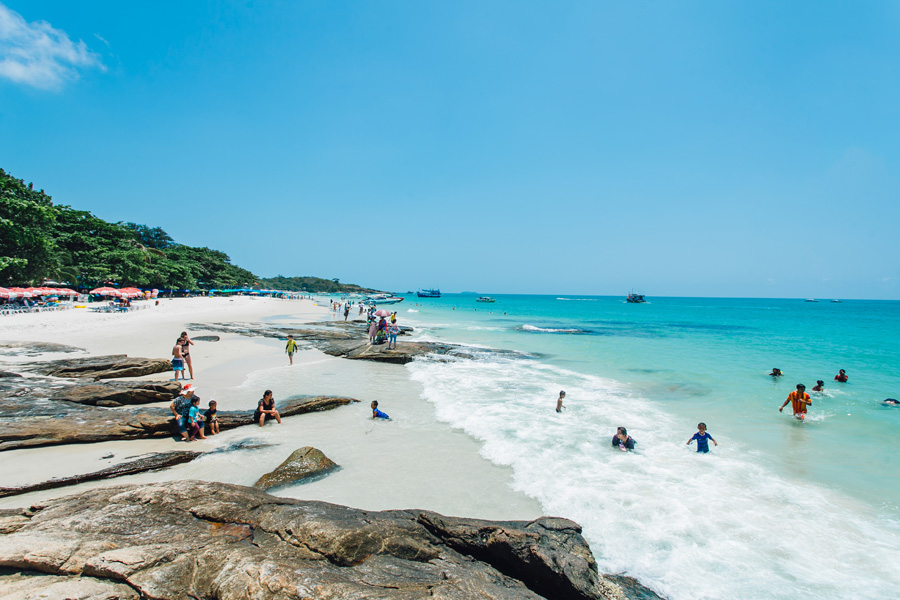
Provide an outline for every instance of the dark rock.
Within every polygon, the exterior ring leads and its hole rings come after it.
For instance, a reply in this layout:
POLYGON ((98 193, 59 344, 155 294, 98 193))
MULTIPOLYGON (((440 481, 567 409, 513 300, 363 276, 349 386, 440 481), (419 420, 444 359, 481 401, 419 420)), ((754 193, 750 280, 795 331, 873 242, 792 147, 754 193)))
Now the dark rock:
POLYGON ((0 370, 0 378, 21 378, 22 376, 21 374, 5 371, 0 370))
POLYGON ((35 363, 27 367, 41 374, 59 377, 105 379, 129 377, 135 377, 171 371, 172 367, 171 362, 165 359, 130 358, 126 355, 108 355, 35 363))
POLYGON ((81 384, 59 390, 51 399, 53 400, 108 407, 170 401, 179 394, 182 388, 180 383, 173 381, 159 382, 145 381, 135 382, 113 382, 81 384))
MULTIPOLYGON (((59 402, 30 396, 0 398, 0 451, 20 448, 117 440, 178 436, 174 428, 174 418, 169 408, 103 408, 67 402, 59 402)), ((324 396, 296 396, 278 404, 279 413, 284 417, 331 409, 358 401, 352 398, 324 396)), ((219 424, 222 430, 253 424, 253 410, 247 411, 218 411, 219 424)))
MULTIPOLYGON (((411 600, 415 598, 511 600, 599 600, 628 598, 618 586, 598 575, 587 545, 573 522, 546 517, 530 522, 494 522, 457 519, 417 510, 370 512, 323 503, 277 498, 253 488, 197 481, 108 487, 42 503, 25 510, 0 512, 0 563, 9 569, 2 577, 37 578, 68 576, 70 585, 125 584, 142 598, 160 599, 205 598, 271 600, 293 598, 411 600)), ((50 595, 37 582, 28 590, 31 595, 50 595)), ((55 585, 60 579, 47 579, 46 586, 55 585)))
POLYGON ((203 453, 199 452, 180 451, 154 453, 91 473, 62 478, 57 478, 35 484, 9 488, 0 486, 0 497, 12 496, 42 490, 58 488, 85 482, 119 477, 143 472, 159 470, 192 461, 203 453))
POLYGON ((216 342, 220 341, 220 336, 216 335, 202 335, 204 336, 199 336, 191 338, 193 342, 194 341, 211 342, 216 342))
POLYGON ((267 490, 294 483, 321 478, 339 467, 319 450, 312 447, 303 447, 293 452, 284 462, 271 472, 264 475, 255 483, 254 487, 267 490))
POLYGON ((636 579, 632 577, 621 575, 604 575, 607 579, 612 581, 618 585, 626 594, 629 600, 666 600, 660 596, 650 589, 643 585, 636 579))

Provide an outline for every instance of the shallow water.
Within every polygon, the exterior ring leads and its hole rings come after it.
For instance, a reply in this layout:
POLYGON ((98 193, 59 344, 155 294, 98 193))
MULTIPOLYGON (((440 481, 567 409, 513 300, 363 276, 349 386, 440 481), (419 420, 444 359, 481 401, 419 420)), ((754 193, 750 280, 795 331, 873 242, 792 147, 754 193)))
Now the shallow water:
POLYGON ((894 343, 900 333, 900 302, 807 303, 791 300, 663 298, 632 306, 617 298, 562 298, 541 296, 499 296, 495 305, 476 304, 474 296, 449 295, 437 300, 416 300, 400 314, 422 337, 541 353, 538 359, 487 356, 480 362, 415 361, 407 367, 440 419, 480 440, 484 457, 513 469, 515 487, 540 501, 546 512, 580 521, 604 571, 630 573, 673 598, 793 598, 894 597, 900 581, 894 566, 900 558, 900 487, 896 462, 900 409, 882 406, 883 398, 900 394, 900 380, 894 370, 900 355, 894 343), (825 394, 815 394, 806 424, 777 409, 798 381, 812 388, 818 378, 826 381, 825 394), (685 445, 702 419, 720 445, 704 456, 685 445), (635 453, 620 453, 609 446, 618 425, 626 426, 639 444, 635 453), (567 390, 565 413, 553 411, 559 389, 567 390), (840 367, 851 376, 847 385, 831 381, 840 367), (777 365, 786 376, 774 380, 766 374, 777 365))

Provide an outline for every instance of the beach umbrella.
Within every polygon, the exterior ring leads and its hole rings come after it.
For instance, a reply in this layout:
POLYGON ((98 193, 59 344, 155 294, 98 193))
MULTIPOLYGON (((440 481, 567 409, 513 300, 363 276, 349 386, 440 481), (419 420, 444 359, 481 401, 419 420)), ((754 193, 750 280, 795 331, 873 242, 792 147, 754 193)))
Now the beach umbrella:
POLYGON ((95 294, 103 296, 113 295, 116 296, 120 295, 120 292, 114 288, 108 287, 99 287, 101 288, 96 288, 90 291, 89 294, 95 294))
POLYGON ((383 309, 379 309, 381 310, 377 310, 374 314, 376 316, 383 317, 387 317, 391 315, 390 311, 383 309))
POLYGON ((10 297, 17 297, 30 298, 34 295, 29 291, 24 288, 14 287, 9 289, 9 291, 15 293, 15 296, 10 297))
POLYGON ((13 297, 13 293, 9 290, 6 288, 0 287, 0 298, 4 299, 8 299, 12 297, 13 297))

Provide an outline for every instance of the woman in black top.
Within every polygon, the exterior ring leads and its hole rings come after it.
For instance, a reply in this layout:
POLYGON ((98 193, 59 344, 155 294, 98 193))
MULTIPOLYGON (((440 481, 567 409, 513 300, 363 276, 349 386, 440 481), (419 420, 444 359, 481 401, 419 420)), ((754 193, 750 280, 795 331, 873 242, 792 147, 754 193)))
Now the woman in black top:
POLYGON ((266 390, 262 399, 258 402, 258 406, 254 414, 254 421, 259 423, 260 427, 264 426, 265 421, 267 416, 274 418, 280 425, 281 419, 279 414, 275 407, 275 403, 272 391, 270 390, 266 390))
POLYGON ((190 379, 193 379, 193 369, 189 346, 195 344, 190 339, 187 332, 181 332, 180 343, 182 347, 182 357, 188 368, 190 379))

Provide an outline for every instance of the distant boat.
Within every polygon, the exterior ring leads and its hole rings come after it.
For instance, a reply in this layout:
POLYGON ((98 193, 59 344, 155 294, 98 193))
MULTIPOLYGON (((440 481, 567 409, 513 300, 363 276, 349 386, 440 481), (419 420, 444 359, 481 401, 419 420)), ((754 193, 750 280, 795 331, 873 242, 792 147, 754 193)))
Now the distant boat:
POLYGON ((833 299, 829 302, 834 303, 841 303, 842 301, 838 299, 833 299))
POLYGON ((377 304, 381 305, 388 304, 395 304, 403 301, 405 298, 401 297, 393 296, 387 294, 371 295, 367 299, 367 304, 377 304))
POLYGON ((477 298, 476 302, 480 302, 493 303, 496 301, 495 298, 483 296, 478 298, 477 298))
POLYGON ((427 289, 425 290, 419 290, 416 295, 421 298, 441 298, 441 293, 439 289, 427 289))
POLYGON ((626 300, 629 303, 644 303, 646 302, 645 298, 643 294, 637 294, 632 291, 627 295, 626 300))
POLYGON ((814 302, 819 302, 818 300, 814 299, 806 299, 805 302, 811 302, 816 303, 814 302))

